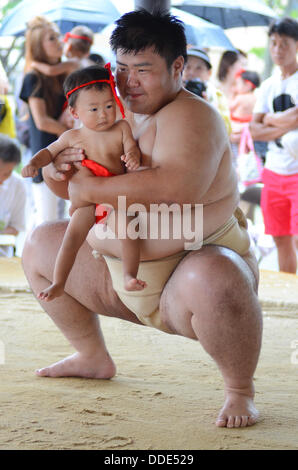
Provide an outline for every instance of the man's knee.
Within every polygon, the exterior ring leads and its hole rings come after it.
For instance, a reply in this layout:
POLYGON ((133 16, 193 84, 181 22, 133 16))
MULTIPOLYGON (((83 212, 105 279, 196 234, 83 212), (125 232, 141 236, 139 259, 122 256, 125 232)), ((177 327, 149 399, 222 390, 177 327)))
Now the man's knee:
POLYGON ((236 307, 243 303, 243 295, 247 298, 256 297, 255 290, 255 282, 254 277, 250 269, 243 259, 237 254, 225 248, 218 247, 206 248, 203 253, 194 254, 185 260, 182 273, 184 278, 183 289, 181 289, 182 284, 180 284, 179 289, 187 303, 191 304, 193 309, 196 304, 208 306, 208 310, 229 304, 236 307))
POLYGON ((42 259, 49 257, 51 252, 53 252, 55 245, 60 238, 62 239, 66 227, 65 222, 45 222, 34 229, 29 233, 26 239, 23 250, 22 257, 22 263, 25 268, 32 266, 35 262, 40 263, 42 259))

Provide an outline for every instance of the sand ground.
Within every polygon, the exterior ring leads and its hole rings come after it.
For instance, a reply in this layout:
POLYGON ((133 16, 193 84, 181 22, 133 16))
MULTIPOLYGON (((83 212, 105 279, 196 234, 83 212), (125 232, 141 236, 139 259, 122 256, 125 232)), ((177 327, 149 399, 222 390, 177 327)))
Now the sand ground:
POLYGON ((222 429, 214 427, 214 421, 223 401, 222 380, 215 365, 199 344, 193 341, 115 319, 102 318, 102 325, 108 347, 118 367, 117 376, 110 381, 69 378, 63 379, 40 378, 34 375, 34 369, 50 364, 73 352, 69 345, 43 311, 28 288, 18 260, 0 260, 0 449, 85 449, 114 450, 167 449, 171 450, 216 449, 298 449, 298 397, 298 276, 261 271, 260 297, 263 305, 264 325, 264 339, 260 360, 255 376, 256 404, 261 413, 260 422, 255 426, 243 429, 222 429), (297 346, 291 343, 297 339, 297 346))

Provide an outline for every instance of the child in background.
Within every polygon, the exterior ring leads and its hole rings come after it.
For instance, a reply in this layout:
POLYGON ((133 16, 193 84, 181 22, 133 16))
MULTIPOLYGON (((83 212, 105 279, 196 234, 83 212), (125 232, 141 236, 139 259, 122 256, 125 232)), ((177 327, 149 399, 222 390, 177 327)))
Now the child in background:
POLYGON ((256 97, 254 91, 260 84, 260 80, 259 75, 255 72, 242 69, 236 73, 236 80, 235 89, 236 95, 230 104, 230 114, 232 126, 231 142, 236 143, 240 141, 241 132, 243 127, 243 124, 251 121, 253 109, 256 101, 256 97))
MULTIPOLYGON (((22 170, 22 176, 27 177, 34 176, 40 168, 49 164, 64 149, 68 147, 83 148, 86 156, 82 163, 83 168, 78 171, 89 171, 98 176, 113 176, 123 174, 126 166, 129 171, 139 168, 141 155, 138 147, 133 137, 129 124, 124 120, 116 120, 116 102, 124 118, 124 112, 123 107, 116 93, 114 80, 110 70, 110 63, 104 68, 95 65, 72 73, 66 79, 64 85, 64 91, 68 101, 70 111, 75 119, 81 119, 82 127, 78 129, 72 129, 62 134, 58 140, 36 154, 22 170)), ((38 295, 40 299, 49 301, 62 294, 69 274, 73 265, 78 251, 95 221, 94 205, 76 209, 72 216, 59 251, 55 266, 53 284, 38 295)), ((127 238, 121 240, 124 275, 124 286, 126 290, 141 290, 146 287, 146 283, 138 279, 137 275, 140 257, 139 241, 127 238)), ((106 215, 95 218, 97 222, 101 221, 106 215)))
POLYGON ((32 66, 43 74, 50 76, 54 76, 62 74, 68 74, 80 68, 88 67, 94 63, 89 58, 91 45, 93 44, 93 33, 91 29, 85 26, 76 26, 69 32, 65 34, 64 40, 65 44, 64 49, 64 54, 68 60, 55 65, 51 65, 36 61, 32 62, 32 66))
MULTIPOLYGON (((21 161, 21 153, 19 147, 15 144, 14 140, 4 134, 0 134, 0 235, 12 235, 17 236, 20 231, 25 231, 26 226, 25 219, 26 197, 26 190, 24 182, 16 172, 14 171, 21 161)), ((0 246, 0 256, 8 256, 12 255, 10 247, 0 246)))

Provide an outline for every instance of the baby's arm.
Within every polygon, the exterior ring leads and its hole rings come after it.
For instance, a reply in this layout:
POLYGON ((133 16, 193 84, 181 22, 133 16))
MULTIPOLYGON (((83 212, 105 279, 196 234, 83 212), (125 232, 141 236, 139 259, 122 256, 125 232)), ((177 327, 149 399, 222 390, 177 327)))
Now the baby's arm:
POLYGON ((70 133, 74 132, 71 130, 63 133, 56 141, 51 144, 46 148, 42 149, 33 156, 30 160, 28 164, 23 167, 22 172, 22 177, 33 177, 37 175, 39 169, 44 167, 51 163, 54 159, 60 152, 66 148, 71 146, 70 133))
POLYGON ((64 236, 62 244, 59 250, 55 264, 53 282, 48 288, 41 292, 38 296, 39 299, 49 301, 63 294, 65 285, 76 258, 78 251, 85 240, 89 231, 95 222, 95 210, 94 205, 80 208, 75 211, 71 218, 64 236))
POLYGON ((74 60, 71 60, 52 65, 42 62, 33 61, 31 64, 33 68, 37 70, 41 73, 48 76, 55 76, 63 74, 69 74, 75 70, 79 68, 79 61, 76 59, 72 59, 74 60))
POLYGON ((128 170, 135 170, 140 167, 141 159, 141 153, 137 144, 133 137, 131 129, 127 121, 123 120, 120 123, 122 131, 123 139, 123 145, 124 153, 121 157, 121 160, 124 161, 126 166, 128 170))

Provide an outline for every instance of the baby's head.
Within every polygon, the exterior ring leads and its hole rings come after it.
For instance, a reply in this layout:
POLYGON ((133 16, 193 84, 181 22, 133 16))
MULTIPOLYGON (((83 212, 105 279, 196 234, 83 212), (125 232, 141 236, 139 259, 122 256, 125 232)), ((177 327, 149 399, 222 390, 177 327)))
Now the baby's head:
POLYGON ((84 127, 98 131, 108 130, 114 123, 116 119, 116 115, 117 105, 115 100, 116 92, 113 92, 113 80, 109 72, 106 68, 94 65, 89 67, 75 71, 68 76, 64 83, 64 92, 67 98, 70 111, 74 118, 80 119, 84 127))
POLYGON ((237 93, 242 94, 253 92, 255 88, 257 88, 260 84, 260 78, 257 72, 241 69, 236 73, 236 89, 237 93))
POLYGON ((65 42, 64 53, 68 58, 79 57, 77 58, 86 57, 89 55, 91 46, 93 43, 93 31, 89 28, 85 26, 79 26, 81 25, 75 27, 69 32, 65 34, 64 41, 65 42))

